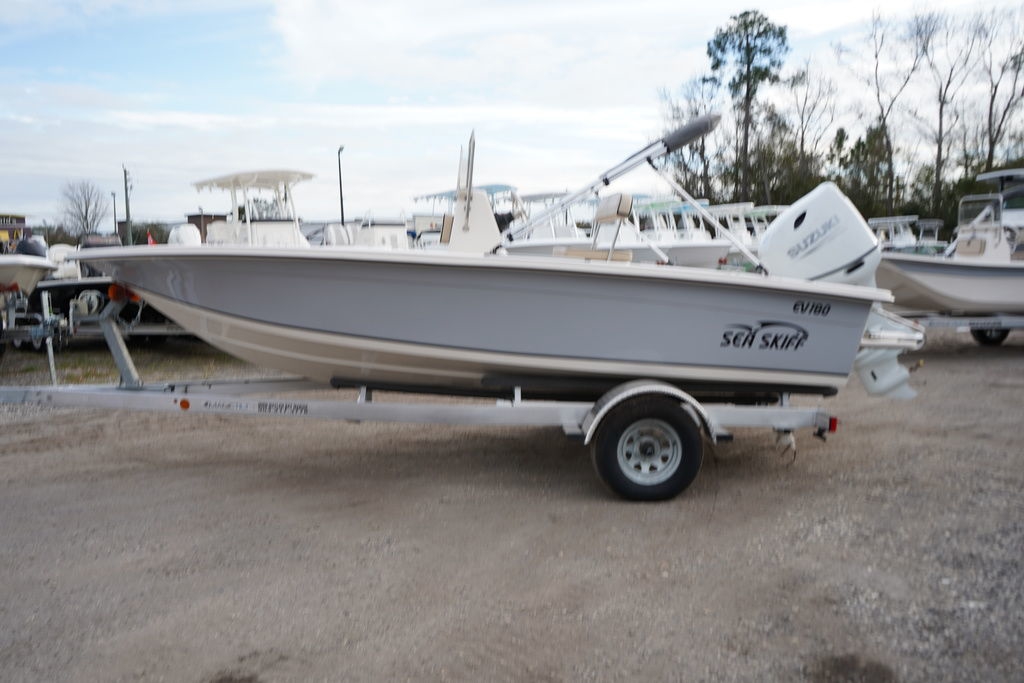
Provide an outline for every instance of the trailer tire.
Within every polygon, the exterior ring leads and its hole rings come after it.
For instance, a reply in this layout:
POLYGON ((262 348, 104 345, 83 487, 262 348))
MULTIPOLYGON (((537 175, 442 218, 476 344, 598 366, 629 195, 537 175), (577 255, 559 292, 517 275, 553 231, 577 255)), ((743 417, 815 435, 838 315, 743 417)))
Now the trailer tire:
POLYGON ((11 341, 11 344, 15 349, 20 350, 24 349, 27 350, 30 346, 32 351, 41 351, 43 348, 43 341, 35 338, 30 340, 16 339, 11 341))
POLYGON ((1000 345, 1005 341, 1009 334, 1009 330, 996 328, 992 329, 986 329, 978 328, 976 329, 971 329, 970 332, 975 341, 983 346, 996 346, 1000 345))
POLYGON ((650 501, 671 499, 687 488, 696 477, 702 464, 703 444, 699 428, 678 401, 664 396, 642 396, 627 401, 612 409, 601 422, 592 446, 592 461, 599 477, 613 492, 629 500, 650 501))

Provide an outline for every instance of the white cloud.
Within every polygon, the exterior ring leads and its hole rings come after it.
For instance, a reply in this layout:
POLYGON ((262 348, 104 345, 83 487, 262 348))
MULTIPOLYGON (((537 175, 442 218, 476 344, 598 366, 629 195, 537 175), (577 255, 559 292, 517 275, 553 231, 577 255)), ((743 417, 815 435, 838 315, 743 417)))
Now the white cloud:
POLYGON ((492 4, 459 0, 415 3, 392 0, 325 3, 314 0, 279 0, 272 21, 285 46, 284 68, 310 86, 357 87, 368 81, 384 91, 460 100, 488 99, 497 94, 516 101, 571 103, 580 107, 611 103, 618 104, 649 100, 659 84, 670 83, 679 77, 672 72, 681 48, 685 46, 684 30, 692 19, 678 3, 640 1, 627 6, 609 1, 548 3, 534 1, 496 7, 492 4))
MULTIPOLYGON (((270 96, 233 90, 230 82, 207 83, 202 73, 189 73, 166 89, 149 81, 115 87, 102 77, 86 79, 73 69, 53 83, 26 82, 8 67, 0 76, 0 146, 14 162, 0 172, 0 204, 45 217, 55 214, 60 184, 71 178, 88 178, 120 194, 122 162, 135 177, 134 217, 173 220, 203 204, 206 210, 223 209, 215 196, 197 196, 189 183, 199 178, 252 168, 281 167, 311 171, 318 176, 295 191, 304 218, 331 218, 337 213, 337 145, 344 144, 346 209, 355 215, 367 209, 389 214, 411 209, 412 196, 450 188, 454 184, 459 148, 476 129, 478 181, 512 183, 525 192, 578 187, 657 136, 661 128, 658 88, 673 88, 706 68, 705 43, 734 14, 750 8, 746 0, 689 6, 676 0, 586 0, 504 3, 487 0, 436 0, 430 3, 393 0, 276 0, 270 19, 281 44, 237 44, 238 51, 259 48, 260 61, 275 53, 278 67, 291 80, 270 96), (200 97, 176 101, 169 92, 191 90, 215 89, 224 108, 215 108, 200 97)), ((0 4, 0 26, 45 32, 93 17, 193 14, 249 6, 240 0, 160 0, 148 4, 121 0, 8 0, 0 4)), ((824 49, 838 34, 857 39, 873 8, 856 2, 815 3, 799 0, 760 8, 774 22, 789 25, 794 52, 788 63, 793 66, 809 44, 824 49)), ((891 0, 882 10, 887 14, 912 11, 914 0, 891 0)))
MULTIPOLYGON (((9 125, 0 128, 0 145, 19 162, 22 175, 33 180, 32 189, 8 184, 6 189, 22 203, 22 211, 53 221, 61 183, 73 178, 88 178, 121 194, 119 173, 123 162, 137 179, 132 214, 141 219, 178 220, 201 203, 209 210, 217 210, 217 197, 197 197, 189 184, 198 178, 251 168, 284 167, 315 172, 318 178, 297 188, 296 195, 304 218, 332 218, 337 208, 336 148, 344 143, 348 210, 356 215, 370 208, 389 215, 411 210, 412 196, 450 188, 454 183, 459 148, 475 128, 478 141, 478 178, 483 182, 510 182, 530 191, 572 187, 588 180, 643 144, 660 129, 657 113, 645 107, 613 106, 584 111, 528 104, 418 105, 309 105, 301 103, 266 103, 250 112, 226 115, 197 111, 128 108, 126 101, 112 100, 113 108, 104 107, 105 93, 89 88, 58 88, 39 86, 34 97, 47 102, 44 116, 8 115, 9 125), (74 106, 59 108, 62 97, 74 106)), ((28 111, 40 108, 19 102, 28 111)))
POLYGON ((103 120, 112 125, 130 129, 156 129, 168 127, 183 128, 198 131, 205 131, 233 129, 251 130, 272 128, 277 122, 274 118, 265 116, 247 116, 215 114, 206 112, 109 110, 97 113, 103 120))
POLYGON ((102 15, 138 16, 205 13, 217 12, 266 4, 262 2, 255 3, 250 0, 146 0, 142 2, 135 0, 5 0, 0 5, 0 26, 17 27, 38 27, 52 30, 68 24, 77 23, 102 15))

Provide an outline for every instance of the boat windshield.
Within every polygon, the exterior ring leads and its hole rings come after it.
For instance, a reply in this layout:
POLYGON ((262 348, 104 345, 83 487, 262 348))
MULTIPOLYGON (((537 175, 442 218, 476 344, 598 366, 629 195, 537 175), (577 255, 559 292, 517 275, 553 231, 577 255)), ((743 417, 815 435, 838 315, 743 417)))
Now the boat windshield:
POLYGON ((966 226, 979 227, 989 225, 999 225, 1001 220, 1002 198, 997 193, 987 195, 972 195, 964 197, 960 203, 958 221, 958 226, 966 226))
POLYGON ((286 202, 281 199, 264 197, 250 197, 249 205, 251 212, 250 219, 253 221, 291 221, 293 218, 289 207, 286 202))
POLYGON ((1024 209, 1024 192, 1017 195, 1005 197, 1003 208, 1006 209, 1024 209))

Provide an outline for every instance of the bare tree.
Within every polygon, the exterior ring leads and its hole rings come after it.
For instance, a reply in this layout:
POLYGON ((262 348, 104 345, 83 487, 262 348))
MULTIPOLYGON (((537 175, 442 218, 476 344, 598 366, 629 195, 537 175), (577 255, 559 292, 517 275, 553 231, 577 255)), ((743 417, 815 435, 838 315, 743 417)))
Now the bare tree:
POLYGON ((108 206, 105 193, 100 190, 95 184, 87 180, 80 181, 70 181, 66 183, 62 191, 62 209, 66 224, 65 227, 70 234, 77 236, 97 232, 100 226, 108 214, 108 206))
POLYGON ((979 34, 981 70, 987 81, 986 157, 985 170, 991 170, 994 164, 997 147, 1003 142, 1015 114, 1024 98, 1024 34, 1019 30, 1024 18, 1024 10, 1019 9, 1013 10, 992 10, 977 17, 979 34))
MULTIPOLYGON (((913 39, 914 25, 910 24, 899 24, 883 19, 877 12, 872 18, 866 39, 871 46, 871 65, 867 74, 854 68, 854 72, 870 91, 876 110, 873 123, 869 128, 873 135, 880 136, 883 155, 882 184, 884 211, 892 212, 896 202, 897 182, 895 168, 896 149, 893 137, 893 123, 897 110, 897 105, 920 66, 923 56, 920 47, 920 41, 913 39)), ((836 47, 837 57, 841 60, 852 51, 840 43, 836 47)))
POLYGON ((797 149, 801 158, 809 158, 817 155, 819 146, 824 137, 829 131, 835 119, 837 87, 833 81, 812 71, 809 57, 801 69, 784 81, 790 93, 795 118, 794 127, 797 149))
POLYGON ((978 37, 975 22, 966 22, 947 15, 936 13, 920 14, 912 20, 914 38, 919 42, 918 48, 923 56, 931 82, 933 111, 930 115, 914 114, 925 130, 926 137, 935 148, 931 198, 931 211, 937 215, 941 210, 946 162, 954 139, 951 132, 959 121, 960 113, 954 104, 957 96, 972 73, 978 37))
MULTIPOLYGON (((716 199, 718 193, 712 171, 718 155, 715 150, 718 146, 705 136, 674 153, 672 160, 677 178, 683 186, 688 188, 699 196, 716 199)), ((715 110, 719 103, 719 90, 716 80, 709 76, 697 76, 688 81, 681 87, 679 100, 674 98, 664 89, 660 94, 662 101, 666 108, 666 118, 670 125, 674 128, 715 110)))
POLYGON ((891 213, 894 209, 896 190, 895 153, 892 130, 892 119, 897 103, 920 66, 923 55, 920 46, 922 41, 905 39, 912 36, 917 27, 911 24, 902 28, 885 21, 876 13, 872 19, 870 37, 873 49, 873 68, 871 81, 875 102, 878 108, 878 125, 881 131, 887 166, 884 179, 886 211, 891 213), (899 65, 885 70, 887 64, 899 65), (906 54, 908 45, 912 53, 906 54))

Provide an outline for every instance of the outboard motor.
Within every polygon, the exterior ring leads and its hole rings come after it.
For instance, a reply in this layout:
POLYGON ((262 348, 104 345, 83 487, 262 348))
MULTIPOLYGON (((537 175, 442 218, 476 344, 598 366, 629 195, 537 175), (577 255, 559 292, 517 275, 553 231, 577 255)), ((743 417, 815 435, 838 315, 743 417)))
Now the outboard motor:
POLYGON ((76 252, 76 248, 70 245, 58 243, 50 247, 47 251, 47 256, 51 262, 55 264, 57 268, 50 276, 51 279, 81 279, 81 269, 80 265, 77 261, 69 260, 68 256, 76 252))
POLYGON ((45 244, 31 238, 24 238, 19 241, 15 247, 14 253, 19 255, 38 256, 46 258, 47 254, 47 249, 45 244))
MULTIPOLYGON (((878 241, 859 212, 834 183, 825 182, 793 204, 773 221, 764 234, 758 256, 770 274, 819 281, 875 287, 875 272, 881 259, 881 251, 878 241)), ((867 393, 895 398, 913 398, 916 394, 907 383, 910 373, 895 360, 903 350, 920 347, 925 340, 922 326, 884 310, 876 302, 870 312, 854 366, 867 393)))
POLYGON ((190 223, 176 225, 169 233, 167 243, 173 245, 191 246, 200 245, 202 241, 199 229, 194 225, 190 223))
POLYGON ((759 247, 758 256, 770 274, 816 281, 824 281, 875 287, 874 273, 881 259, 881 253, 877 239, 857 209, 834 183, 826 182, 798 200, 776 218, 766 230, 759 247))

